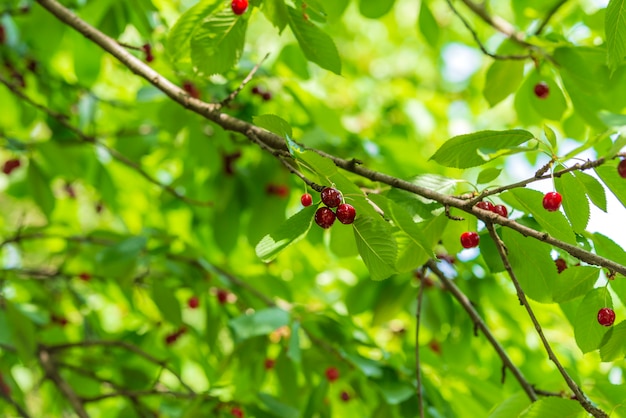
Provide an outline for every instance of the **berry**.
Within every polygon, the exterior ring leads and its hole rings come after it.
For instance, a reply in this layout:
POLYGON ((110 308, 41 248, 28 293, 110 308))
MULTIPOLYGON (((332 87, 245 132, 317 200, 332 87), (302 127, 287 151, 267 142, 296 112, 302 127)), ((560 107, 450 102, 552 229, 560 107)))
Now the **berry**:
POLYGON ((327 379, 331 382, 335 381, 339 378, 340 374, 337 368, 330 366, 332 367, 328 367, 325 371, 325 375, 327 379))
POLYGON ((196 309, 199 305, 199 299, 197 296, 193 296, 189 298, 187 303, 190 309, 196 309))
POLYGON ((289 194, 289 189, 286 185, 274 184, 271 183, 266 186, 266 192, 271 195, 275 195, 282 198, 286 198, 289 194))
POLYGON ((567 269, 567 264, 565 260, 561 258, 557 258, 555 261, 555 263, 557 270, 559 274, 566 269, 567 269))
POLYGON ((231 410, 231 415, 232 415, 237 418, 242 418, 244 417, 244 413, 242 409, 238 407, 233 407, 231 410))
POLYGON ((168 334, 165 338, 165 344, 170 345, 177 341, 178 338, 188 330, 185 326, 181 326, 179 329, 172 333, 168 334))
POLYGON ((241 153, 240 151, 235 151, 234 153, 230 154, 223 154, 224 171, 226 175, 230 176, 234 174, 235 173, 234 166, 235 161, 240 158, 242 154, 241 153))
POLYGON ((312 195, 308 193, 306 193, 301 196, 301 204, 305 207, 307 207, 311 205, 312 203, 312 195))
POLYGON ((613 325, 613 324, 615 320, 615 312, 610 308, 603 308, 598 311, 597 319, 599 324, 607 327, 613 325))
POLYGON ((538 99, 545 99, 548 97, 549 93, 549 88, 548 84, 542 81, 542 82, 537 83, 534 87, 534 93, 538 99))
POLYGON ((435 354, 440 355, 442 351, 441 344, 436 340, 431 340, 428 345, 429 349, 435 353, 435 354))
POLYGON ((182 86, 183 90, 189 94, 189 96, 193 98, 198 99, 200 98, 200 92, 195 85, 195 84, 189 81, 185 81, 182 86))
POLYGON ((254 86, 251 90, 252 93, 257 95, 261 95, 262 93, 262 91, 260 87, 258 86, 254 86))
POLYGON ((36 73, 38 68, 38 63, 36 60, 32 59, 28 59, 27 62, 26 68, 33 73, 36 73))
POLYGON ((340 398, 342 401, 347 402, 350 400, 350 396, 348 392, 344 390, 340 394, 340 398))
POLYGON ((151 46, 149 43, 145 43, 147 44, 142 45, 141 49, 145 54, 145 58, 146 62, 150 63, 150 62, 154 61, 154 57, 152 54, 151 46))
POLYGON ((224 304, 226 303, 228 299, 229 293, 227 290, 222 289, 218 289, 216 294, 217 296, 218 302, 223 305, 224 304))
POLYGON ((621 160, 617 167, 618 171, 618 173, 622 178, 626 178, 626 159, 622 159, 624 160, 621 160))
POLYGON ((495 205, 492 211, 493 212, 505 218, 509 217, 508 216, 508 211, 506 207, 502 205, 495 205))
POLYGON ((336 216, 339 221, 343 224, 349 224, 353 223, 356 215, 355 209, 352 205, 343 203, 339 205, 336 211, 336 216))
POLYGON ((234 14, 238 15, 242 15, 247 10, 248 6, 248 0, 232 0, 231 7, 233 11, 234 14))
POLYGON ((266 92, 262 93, 262 98, 264 101, 268 101, 272 99, 272 94, 269 92, 266 92))
POLYGON ((468 248, 473 248, 478 246, 479 244, 480 237, 479 236, 476 232, 465 232, 461 235, 460 239, 462 246, 467 249, 468 248))
POLYGON ((273 368, 275 365, 275 360, 268 358, 264 360, 264 368, 267 370, 273 369, 273 368))
POLYGON ((341 193, 336 189, 329 187, 327 187, 322 190, 321 195, 322 202, 327 206, 331 208, 337 207, 341 203, 342 197, 341 193))
POLYGON ((334 222, 336 217, 335 213, 330 209, 326 207, 321 207, 317 209, 314 219, 316 223, 321 227, 325 229, 330 228, 334 222))
POLYGON ((0 25, 0 44, 4 44, 6 40, 6 35, 4 26, 0 25))
POLYGON ((89 281, 91 279, 92 275, 86 272, 81 272, 78 277, 82 280, 85 281, 89 281))
POLYGON ((7 175, 12 174, 10 173, 21 166, 21 163, 19 159, 10 159, 5 162, 2 167, 2 172, 7 175))
POLYGON ((545 194, 542 204, 545 209, 552 212, 558 210, 561 204, 562 200, 562 196, 557 192, 550 192, 545 194))
POLYGON ((476 208, 477 206, 478 208, 492 212, 493 212, 494 208, 494 206, 491 202, 487 201, 481 201, 476 204, 476 208))

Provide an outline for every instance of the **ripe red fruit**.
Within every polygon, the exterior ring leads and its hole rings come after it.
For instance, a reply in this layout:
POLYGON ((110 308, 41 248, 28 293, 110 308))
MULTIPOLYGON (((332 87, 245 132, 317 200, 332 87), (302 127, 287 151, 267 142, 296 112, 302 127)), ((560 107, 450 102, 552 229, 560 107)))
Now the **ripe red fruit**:
POLYGON ((223 305, 224 304, 226 303, 228 299, 229 293, 227 290, 222 289, 218 289, 216 294, 217 296, 218 302, 223 305))
POLYGON ((327 187, 322 190, 321 195, 322 202, 328 207, 333 208, 339 206, 342 200, 342 196, 340 192, 336 189, 329 187, 327 187))
POLYGON ((264 101, 268 101, 272 99, 272 94, 269 92, 266 92, 262 93, 262 98, 264 101))
POLYGON ((78 277, 82 280, 85 281, 89 281, 91 279, 92 275, 86 272, 81 272, 78 277))
POLYGON ((335 381, 339 378, 340 374, 338 369, 334 367, 330 366, 332 367, 328 367, 325 371, 325 375, 329 382, 331 382, 335 381))
POLYGON ((232 0, 231 7, 233 11, 234 14, 238 15, 242 15, 247 10, 248 6, 248 0, 232 0))
POLYGON ((252 94, 256 94, 258 95, 262 94, 262 91, 260 87, 258 86, 254 86, 251 90, 252 94))
POLYGON ((307 207, 311 205, 312 203, 312 195, 308 193, 306 193, 301 196, 301 204, 305 207, 307 207))
POLYGON ((19 159, 12 159, 5 161, 5 162, 2 167, 2 172, 7 175, 10 175, 13 171, 21 166, 21 163, 19 159))
POLYGON ((562 200, 562 196, 557 192, 550 192, 545 194, 542 204, 545 209, 552 212, 558 210, 561 204, 562 200))
POLYGON ((200 98, 200 92, 195 85, 195 84, 189 81, 184 81, 182 87, 184 91, 188 93, 190 97, 198 99, 200 98))
POLYGON ((502 205, 495 205, 492 211, 493 212, 503 217, 507 218, 508 216, 508 211, 506 207, 502 205))
POLYGON ((612 326, 615 320, 615 312, 610 308, 603 308, 598 311, 597 319, 599 324, 605 326, 612 326))
POLYGON ((566 269, 567 269, 567 264, 565 260, 561 258, 557 258, 555 261, 555 263, 557 270, 559 274, 566 269))
POLYGON ((349 224, 353 223, 356 215, 355 209, 352 205, 343 203, 339 205, 336 211, 336 216, 339 221, 343 224, 349 224))
POLYGON ((289 194, 289 189, 286 185, 278 184, 280 185, 270 183, 266 187, 266 192, 271 195, 275 195, 279 197, 284 198, 288 196, 289 194))
POLYGON ((275 360, 268 358, 264 360, 264 368, 267 370, 273 369, 273 368, 275 365, 275 360))
POLYGON ((151 45, 148 43, 147 43, 143 45, 142 46, 141 48, 145 54, 145 58, 146 62, 150 63, 150 62, 154 61, 154 57, 152 54, 151 45))
POLYGON ((6 40, 6 35, 4 26, 0 25, 0 44, 4 44, 6 40))
POLYGON ((473 248, 478 246, 479 244, 480 237, 479 236, 476 232, 465 232, 461 235, 460 239, 462 246, 467 249, 468 248, 473 248))
POLYGON ((330 228, 334 222, 336 218, 335 213, 330 209, 326 207, 321 207, 317 209, 314 219, 316 223, 321 227, 325 229, 330 228))
POLYGON ((534 87, 534 93, 538 99, 546 99, 549 95, 549 87, 547 83, 542 81, 542 82, 537 83, 534 87))
POLYGON ((179 329, 172 333, 168 334, 165 338, 165 342, 168 346, 169 345, 173 344, 181 335, 187 332, 187 328, 185 326, 181 326, 179 329))
POLYGON ((193 296, 189 298, 187 303, 190 309, 196 309, 199 305, 199 299, 197 296, 193 296))
POLYGON ((621 160, 617 167, 618 173, 622 178, 626 178, 626 159, 622 159, 624 160, 621 160))
POLYGON ((481 201, 476 204, 476 207, 481 208, 481 209, 493 212, 494 206, 491 202, 487 201, 481 201))
POLYGON ((340 399, 345 402, 348 402, 350 399, 351 398, 348 392, 344 390, 340 394, 340 399))

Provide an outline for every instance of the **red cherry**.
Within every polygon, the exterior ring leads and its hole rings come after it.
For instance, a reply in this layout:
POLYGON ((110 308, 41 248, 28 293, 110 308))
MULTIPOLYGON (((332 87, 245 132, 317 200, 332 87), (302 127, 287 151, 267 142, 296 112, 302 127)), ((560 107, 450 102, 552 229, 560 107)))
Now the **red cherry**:
POLYGON ((154 61, 154 57, 152 54, 151 45, 148 43, 147 43, 143 45, 142 46, 141 48, 145 54, 145 58, 146 62, 150 63, 150 62, 154 61))
POLYGON ((479 244, 480 237, 479 236, 476 232, 465 232, 461 235, 460 239, 462 246, 467 249, 468 248, 473 248, 478 246, 479 244))
POLYGON ((301 196, 301 204, 305 207, 307 207, 311 205, 312 203, 312 195, 308 193, 306 193, 301 196))
POLYGON ((193 296, 189 298, 187 303, 190 309, 196 309, 199 305, 199 299, 197 296, 193 296))
POLYGON ((200 92, 195 85, 195 84, 189 81, 185 81, 182 87, 184 91, 188 93, 190 97, 198 99, 200 98, 200 92))
POLYGON ((624 160, 621 160, 617 167, 618 173, 622 178, 626 178, 626 159, 622 159, 624 160))
POLYGON ((494 206, 491 202, 487 201, 481 201, 476 204, 476 207, 478 207, 478 208, 492 212, 493 212, 494 206))
POLYGON ((226 303, 228 299, 229 293, 227 290, 222 289, 218 289, 217 292, 217 298, 219 303, 223 305, 224 304, 226 303))
POLYGON ((91 279, 92 275, 86 272, 81 272, 78 277, 82 280, 85 281, 89 281, 91 279))
POLYGON ((270 101, 272 98, 272 94, 269 92, 266 92, 262 93, 262 99, 265 101, 270 101))
POLYGON ((340 395, 340 399, 345 402, 348 402, 350 399, 351 398, 348 392, 344 390, 345 391, 342 391, 340 395))
POLYGON ((552 212, 558 210, 561 204, 562 200, 562 196, 557 192, 550 192, 545 194, 542 204, 545 209, 552 212))
POLYGON ((264 368, 267 370, 273 369, 275 365, 275 360, 268 358, 264 360, 264 368))
POLYGON ((493 212, 505 218, 509 217, 508 216, 508 211, 506 207, 502 205, 495 205, 492 211, 493 212))
POLYGON ((342 200, 342 196, 340 192, 336 189, 329 187, 327 187, 322 190, 321 195, 322 202, 328 207, 333 208, 339 206, 342 200))
POLYGON ((341 204, 337 207, 336 214, 337 219, 343 224, 349 224, 353 223, 356 215, 355 209, 352 205, 343 203, 345 204, 341 204))
POLYGON ((340 374, 338 369, 334 367, 330 366, 332 367, 328 367, 325 371, 325 375, 327 379, 331 382, 335 381, 339 378, 340 374))
POLYGON ((19 159, 12 159, 5 161, 5 162, 2 167, 2 172, 7 175, 10 175, 13 171, 21 166, 21 163, 19 159))
POLYGON ((280 184, 278 185, 269 183, 266 187, 266 191, 268 194, 275 195, 279 197, 284 198, 288 196, 289 194, 289 190, 288 186, 280 184))
POLYGON ((233 11, 234 14, 238 15, 242 15, 247 10, 248 6, 248 0, 232 0, 231 7, 233 11))
POLYGON ((542 82, 537 83, 534 87, 534 93, 538 99, 546 99, 549 95, 549 87, 547 83, 542 81, 542 82))
POLYGON ((4 44, 6 40, 6 34, 5 29, 3 25, 0 25, 0 44, 4 44))
POLYGON ((258 86, 254 86, 251 90, 252 94, 261 95, 262 93, 262 91, 260 87, 258 86))
POLYGON ((325 229, 330 228, 334 222, 336 218, 335 214, 332 210, 327 207, 321 207, 317 209, 314 219, 316 223, 321 227, 325 229))
POLYGON ((168 334, 165 338, 165 343, 166 345, 170 345, 174 343, 179 337, 179 335, 175 333, 171 333, 173 334, 168 334))
POLYGON ((559 274, 566 269, 567 269, 567 264, 565 260, 561 258, 557 258, 555 261, 555 263, 557 270, 559 274))
POLYGON ((598 311, 597 319, 599 324, 607 327, 613 325, 613 324, 615 320, 615 312, 610 308, 603 308, 598 311))

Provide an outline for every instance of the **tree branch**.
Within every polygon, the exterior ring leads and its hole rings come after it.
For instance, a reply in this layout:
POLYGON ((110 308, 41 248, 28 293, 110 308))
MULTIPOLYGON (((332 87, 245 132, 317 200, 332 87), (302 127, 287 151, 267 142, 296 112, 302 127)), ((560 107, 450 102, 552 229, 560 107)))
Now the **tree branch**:
POLYGON ((535 47, 524 40, 525 34, 517 31, 511 23, 498 16, 491 16, 487 11, 483 3, 477 4, 470 0, 461 0, 471 11, 492 27, 517 43, 525 47, 535 47))
POLYGON ((491 223, 487 223, 486 225, 491 237, 496 244, 497 249, 504 266, 512 281, 516 290, 520 303, 524 306, 547 353, 550 359, 556 366, 565 381, 572 391, 583 408, 592 415, 599 418, 609 418, 605 412, 591 404, 579 387, 569 375, 558 359, 545 335, 541 326, 537 319, 513 270, 510 264, 505 246, 491 223))
POLYGON ((556 13, 568 0, 561 0, 555 4, 548 12, 539 26, 534 32, 534 35, 539 35, 545 28, 546 27, 550 20, 556 13))
POLYGON ((516 379, 531 401, 535 402, 538 398, 535 390, 532 385, 528 382, 519 369, 513 362, 482 319, 465 294, 455 285, 453 281, 446 277, 444 273, 439 268, 436 261, 431 259, 425 265, 437 276, 444 286, 460 304, 467 313, 476 326, 485 336, 503 362, 504 367, 508 368, 513 374, 516 379))

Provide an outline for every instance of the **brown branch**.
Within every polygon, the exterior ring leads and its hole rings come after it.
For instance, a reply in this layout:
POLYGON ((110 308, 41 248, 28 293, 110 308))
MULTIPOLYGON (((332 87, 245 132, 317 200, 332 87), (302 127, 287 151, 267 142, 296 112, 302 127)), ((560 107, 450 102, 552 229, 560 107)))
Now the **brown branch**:
MULTIPOLYGON (((115 397, 120 397, 135 398, 149 396, 158 396, 169 395, 181 399, 194 399, 199 395, 183 392, 178 392, 166 390, 152 389, 146 390, 120 390, 90 397, 83 397, 82 399, 84 403, 92 403, 115 397)), ((211 399, 215 398, 205 394, 204 398, 211 399)))
POLYGON ((47 378, 51 380, 68 401, 75 412, 80 418, 89 418, 82 401, 74 391, 72 387, 62 378, 57 369, 52 357, 52 353, 44 346, 40 346, 38 354, 40 364, 45 372, 47 378))
POLYGON ((461 0, 469 9, 486 23, 512 40, 525 47, 535 47, 524 40, 525 36, 523 33, 517 31, 511 23, 498 16, 493 16, 488 13, 483 3, 477 4, 470 0, 461 0))
POLYGON ((561 0, 555 4, 554 5, 548 12, 537 29, 533 32, 535 36, 541 34, 551 19, 556 13, 568 0, 561 0))
POLYGON ((219 103, 217 109, 220 109, 228 104, 236 98, 236 97, 247 84, 251 81, 255 74, 263 63, 269 56, 269 53, 268 53, 255 65, 249 73, 240 84, 237 89, 232 92, 232 93, 219 103))
POLYGON ((444 286, 464 309, 474 323, 476 328, 480 329, 501 359, 504 367, 508 368, 514 376, 531 401, 535 402, 538 398, 536 392, 531 384, 526 379, 510 358, 505 350, 490 330, 465 294, 455 285, 453 281, 446 277, 444 273, 438 267, 436 261, 431 259, 427 262, 426 266, 437 276, 444 286))
POLYGON ((496 244, 498 252, 506 270, 509 275, 514 286, 521 304, 523 305, 528 315, 532 322, 537 333, 540 338, 549 358, 556 366, 561 375, 583 408, 595 417, 609 418, 605 412, 591 404, 582 391, 567 372, 560 362, 545 335, 542 328, 535 315, 517 278, 515 273, 512 268, 508 257, 506 247, 491 223, 487 223, 486 226, 492 239, 496 244))

